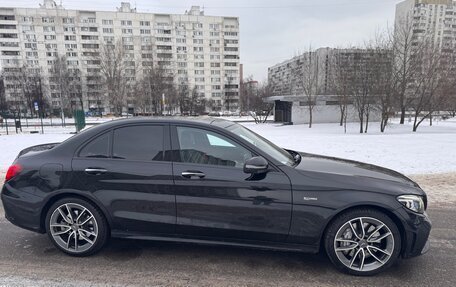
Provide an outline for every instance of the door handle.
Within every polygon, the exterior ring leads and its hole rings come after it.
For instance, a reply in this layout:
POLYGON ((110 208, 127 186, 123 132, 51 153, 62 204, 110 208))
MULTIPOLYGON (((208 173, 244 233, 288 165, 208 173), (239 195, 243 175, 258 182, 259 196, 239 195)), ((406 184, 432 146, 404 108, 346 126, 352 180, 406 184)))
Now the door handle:
POLYGON ((85 173, 92 175, 96 175, 103 174, 107 172, 107 170, 102 168, 86 168, 85 171, 85 173))
POLYGON ((181 173, 182 176, 186 178, 194 178, 192 177, 204 178, 205 176, 205 174, 201 172, 197 171, 185 171, 181 173))

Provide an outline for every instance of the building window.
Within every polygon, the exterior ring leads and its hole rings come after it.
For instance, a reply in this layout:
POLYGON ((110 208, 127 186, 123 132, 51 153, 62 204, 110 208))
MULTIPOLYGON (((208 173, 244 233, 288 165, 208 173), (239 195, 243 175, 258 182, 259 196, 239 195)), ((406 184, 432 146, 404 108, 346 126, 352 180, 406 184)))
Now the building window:
POLYGON ((125 34, 132 34, 133 32, 133 30, 131 29, 124 29, 126 28, 122 29, 122 33, 125 34))
MULTIPOLYGON (((1 35, 0 33, 0 38, 18 38, 17 34, 7 33, 2 33, 1 35)), ((35 36, 34 34, 33 36, 35 36)))
POLYGON ((193 29, 202 29, 203 28, 203 24, 201 23, 193 23, 193 29))
POLYGON ((55 32, 55 26, 44 26, 43 29, 44 32, 55 32))
POLYGON ((68 49, 77 49, 77 44, 65 44, 65 48, 68 49))
POLYGON ((103 25, 113 25, 113 20, 111 20, 103 19, 102 22, 103 25))
POLYGON ((35 26, 25 25, 23 26, 22 27, 22 31, 29 32, 33 32, 35 30, 34 27, 35 26))
POLYGON ((104 36, 103 38, 106 43, 113 43, 114 41, 114 37, 112 36, 104 36))
POLYGON ((224 32, 224 35, 227 36, 238 36, 238 32, 224 32))
POLYGON ((69 18, 68 16, 67 18, 63 18, 62 20, 64 24, 74 24, 74 18, 69 18))
POLYGON ((218 30, 219 30, 220 26, 220 24, 209 24, 209 29, 218 30))
POLYGON ((98 40, 98 36, 90 35, 81 35, 81 39, 84 40, 98 40))
POLYGON ((53 17, 42 17, 42 23, 54 23, 54 21, 55 21, 53 17))
POLYGON ((35 43, 25 43, 25 48, 36 49, 37 49, 37 44, 35 43))

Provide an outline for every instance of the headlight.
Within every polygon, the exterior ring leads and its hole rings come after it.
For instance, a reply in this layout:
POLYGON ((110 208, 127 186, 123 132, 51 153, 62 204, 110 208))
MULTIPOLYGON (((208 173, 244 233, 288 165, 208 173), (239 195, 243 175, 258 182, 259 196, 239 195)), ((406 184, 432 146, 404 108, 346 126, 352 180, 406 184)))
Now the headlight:
POLYGON ((417 213, 424 213, 425 207, 422 197, 415 195, 402 195, 397 197, 397 200, 402 204, 408 209, 413 211, 417 213))

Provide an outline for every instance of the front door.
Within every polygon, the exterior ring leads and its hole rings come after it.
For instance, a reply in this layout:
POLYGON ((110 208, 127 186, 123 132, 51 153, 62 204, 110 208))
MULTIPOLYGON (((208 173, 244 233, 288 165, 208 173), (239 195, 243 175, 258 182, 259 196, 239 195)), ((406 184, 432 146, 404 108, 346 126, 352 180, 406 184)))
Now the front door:
POLYGON ((287 176, 273 166, 270 171, 262 176, 252 176, 243 172, 244 161, 255 156, 250 150, 229 137, 218 132, 187 126, 171 126, 172 145, 174 152, 173 172, 174 176, 176 197, 177 219, 176 232, 181 235, 196 238, 207 239, 222 238, 242 240, 285 241, 289 231, 291 216, 291 193, 290 182, 287 176))
POLYGON ((169 125, 146 125, 129 125, 117 128, 97 137, 84 146, 73 159, 72 165, 78 189, 90 192, 104 205, 110 214, 113 221, 112 231, 123 230, 132 233, 155 234, 173 234, 176 220, 175 197, 173 190, 172 169, 172 163, 166 159, 164 151, 170 148, 169 125))

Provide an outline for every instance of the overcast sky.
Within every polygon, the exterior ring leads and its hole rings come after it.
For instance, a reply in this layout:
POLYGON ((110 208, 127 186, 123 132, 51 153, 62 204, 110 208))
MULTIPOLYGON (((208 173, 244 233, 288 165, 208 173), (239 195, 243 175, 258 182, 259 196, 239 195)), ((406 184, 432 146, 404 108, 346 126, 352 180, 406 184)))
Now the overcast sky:
MULTIPOLYGON (((252 75, 256 80, 263 80, 267 78, 267 68, 275 64, 285 60, 308 48, 329 47, 343 47, 360 44, 380 30, 385 29, 393 24, 394 18, 395 6, 401 0, 232 0, 130 0, 132 5, 137 7, 138 12, 165 13, 183 13, 193 5, 204 6, 205 15, 234 16, 240 17, 241 49, 241 61, 244 65, 244 76, 252 75)), ((68 9, 101 10, 115 10, 123 0, 62 0, 64 7, 68 9)), ((19 7, 37 7, 43 0, 1 0, 0 6, 19 7)))

